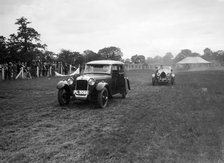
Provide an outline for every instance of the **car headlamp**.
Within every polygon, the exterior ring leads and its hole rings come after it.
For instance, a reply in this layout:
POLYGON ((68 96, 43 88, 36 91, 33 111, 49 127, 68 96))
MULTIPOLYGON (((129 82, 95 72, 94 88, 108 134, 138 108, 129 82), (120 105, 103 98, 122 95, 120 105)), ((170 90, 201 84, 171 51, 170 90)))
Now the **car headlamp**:
POLYGON ((70 78, 67 80, 68 84, 68 85, 72 85, 73 84, 73 80, 74 79, 70 78))
POLYGON ((155 74, 152 74, 153 79, 155 76, 155 74))
POLYGON ((88 84, 92 86, 95 84, 95 80, 91 78, 88 80, 88 84))

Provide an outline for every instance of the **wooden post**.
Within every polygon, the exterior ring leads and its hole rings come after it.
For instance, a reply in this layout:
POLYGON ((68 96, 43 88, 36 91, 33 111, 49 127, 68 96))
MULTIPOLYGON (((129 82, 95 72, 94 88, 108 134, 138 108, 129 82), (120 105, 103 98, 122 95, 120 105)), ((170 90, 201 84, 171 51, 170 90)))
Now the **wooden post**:
POLYGON ((24 79, 24 67, 22 67, 21 70, 22 75, 22 79, 24 79))
POLYGON ((37 69, 36 74, 38 78, 39 76, 39 66, 37 66, 37 69))
POLYGON ((62 62, 60 62, 60 72, 62 75, 63 71, 62 66, 62 62))
POLYGON ((69 65, 69 74, 71 74, 72 65, 69 65))
POLYGON ((49 72, 49 76, 52 76, 52 66, 50 66, 49 72))
POLYGON ((2 67, 2 80, 4 80, 5 79, 4 74, 4 67, 2 67))

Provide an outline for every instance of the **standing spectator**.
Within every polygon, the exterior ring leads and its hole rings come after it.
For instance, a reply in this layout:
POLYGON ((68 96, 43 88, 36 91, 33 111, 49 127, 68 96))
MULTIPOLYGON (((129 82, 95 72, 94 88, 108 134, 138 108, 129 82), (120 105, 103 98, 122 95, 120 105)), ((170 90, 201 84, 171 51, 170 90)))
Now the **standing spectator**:
POLYGON ((11 80, 13 71, 13 67, 12 62, 9 62, 8 67, 8 79, 11 80))
POLYGON ((46 76, 50 76, 49 75, 50 64, 48 63, 46 63, 46 76))
POLYGON ((43 76, 46 76, 46 70, 47 70, 46 66, 46 62, 44 62, 42 69, 43 73, 42 71, 43 76))
POLYGON ((5 79, 8 79, 8 64, 7 63, 3 65, 4 69, 5 79))
POLYGON ((68 73, 68 65, 69 64, 65 63, 64 68, 65 75, 69 74, 68 73))
POLYGON ((37 73, 36 62, 34 61, 32 61, 30 68, 30 72, 32 77, 37 77, 37 73))
POLYGON ((13 79, 15 80, 18 72, 17 71, 17 66, 15 62, 13 64, 13 69, 12 67, 13 71, 13 79))

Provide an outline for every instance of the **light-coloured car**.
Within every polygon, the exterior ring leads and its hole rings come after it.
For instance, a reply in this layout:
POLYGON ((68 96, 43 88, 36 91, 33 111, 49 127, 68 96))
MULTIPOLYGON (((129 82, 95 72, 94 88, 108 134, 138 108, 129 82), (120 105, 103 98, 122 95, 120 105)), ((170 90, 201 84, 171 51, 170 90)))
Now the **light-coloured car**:
POLYGON ((175 74, 174 74, 172 69, 171 66, 159 66, 161 67, 157 68, 156 72, 152 74, 152 84, 153 86, 157 84, 166 83, 164 84, 169 83, 173 85, 175 81, 175 74))

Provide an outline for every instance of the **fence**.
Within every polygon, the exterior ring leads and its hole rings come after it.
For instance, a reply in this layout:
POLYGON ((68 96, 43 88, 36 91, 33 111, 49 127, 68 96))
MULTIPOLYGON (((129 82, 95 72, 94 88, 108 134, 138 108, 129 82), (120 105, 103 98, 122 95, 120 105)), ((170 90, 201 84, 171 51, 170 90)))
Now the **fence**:
MULTIPOLYGON (((16 72, 11 71, 10 74, 10 79, 20 79, 18 78, 25 79, 35 77, 41 77, 45 76, 47 77, 51 76, 55 76, 55 71, 61 74, 65 74, 65 72, 63 70, 63 66, 57 66, 59 67, 54 66, 50 66, 49 69, 45 70, 41 69, 40 67, 36 66, 37 67, 29 68, 25 69, 25 67, 21 67, 19 73, 15 74, 12 74, 16 72)), ((0 67, 0 80, 6 80, 8 77, 8 72, 7 72, 5 67, 0 67)), ((69 65, 69 68, 67 73, 72 73, 72 65, 69 65)))
POLYGON ((151 69, 155 69, 157 65, 149 64, 125 64, 125 69, 128 70, 138 70, 151 69))

